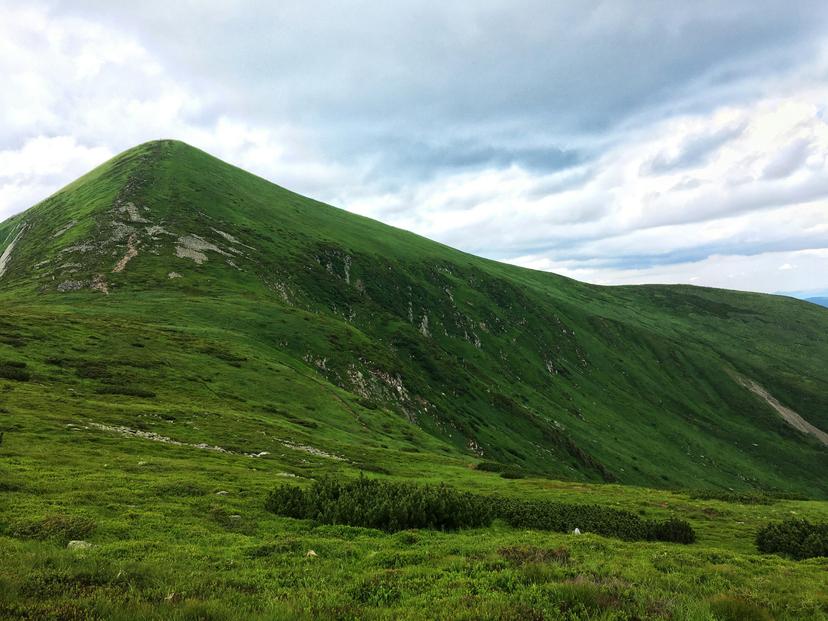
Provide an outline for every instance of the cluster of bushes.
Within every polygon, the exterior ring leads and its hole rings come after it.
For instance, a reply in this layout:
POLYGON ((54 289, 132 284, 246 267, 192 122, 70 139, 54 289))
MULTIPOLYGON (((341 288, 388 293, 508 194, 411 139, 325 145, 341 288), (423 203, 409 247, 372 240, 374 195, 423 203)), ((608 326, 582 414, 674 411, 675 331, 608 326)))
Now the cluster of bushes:
POLYGON ((650 540, 668 541, 688 544, 696 541, 695 533, 687 521, 672 518, 664 521, 646 520, 629 511, 595 505, 580 505, 540 500, 524 500, 512 498, 499 497, 494 499, 496 515, 514 527, 568 532, 578 528, 582 531, 620 538, 627 541, 650 540))
POLYGON ((358 479, 345 481, 327 478, 317 481, 307 489, 289 485, 283 485, 273 490, 267 498, 266 507, 274 513, 289 517, 309 519, 326 524, 341 524, 395 531, 417 528, 447 530, 488 525, 493 518, 482 497, 458 491, 444 485, 434 486, 382 481, 362 476, 358 479))
POLYGON ((771 523, 759 530, 756 536, 756 544, 759 551, 765 553, 775 553, 789 556, 798 560, 815 557, 828 557, 828 524, 824 523, 815 524, 803 519, 792 519, 781 522, 771 523))
POLYGON ((458 491, 443 484, 436 486, 376 480, 362 476, 358 479, 343 481, 327 478, 315 482, 308 488, 286 485, 279 486, 267 495, 266 508, 279 515, 329 524, 341 524, 393 531, 420 528, 443 530, 487 526, 495 519, 502 519, 513 527, 568 532, 576 529, 629 540, 653 540, 691 543, 695 541, 695 532, 686 521, 674 519, 663 521, 644 520, 632 512, 593 505, 579 505, 540 500, 522 500, 498 496, 487 496, 458 491))
POLYGON ((780 500, 802 500, 806 499, 803 495, 789 492, 749 491, 710 490, 696 490, 689 493, 690 499, 709 500, 716 500, 738 504, 755 505, 768 505, 780 500))

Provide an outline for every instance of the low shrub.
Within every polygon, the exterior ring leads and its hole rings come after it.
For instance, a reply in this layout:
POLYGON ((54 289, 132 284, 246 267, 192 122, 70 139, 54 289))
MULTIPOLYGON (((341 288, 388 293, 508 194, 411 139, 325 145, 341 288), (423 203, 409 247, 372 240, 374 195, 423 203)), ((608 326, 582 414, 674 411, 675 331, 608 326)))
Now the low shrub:
POLYGON ((815 557, 828 557, 828 523, 812 523, 806 520, 798 519, 791 519, 782 522, 770 523, 758 531, 756 537, 756 544, 759 552, 781 554, 797 560, 815 557))
POLYGON ((26 363, 14 361, 0 361, 0 378, 18 381, 29 381, 31 378, 31 374, 26 368, 26 363))
POLYGON ((510 468, 503 470, 500 474, 501 477, 507 479, 519 479, 526 478, 526 473, 516 468, 510 468))
POLYGON ((666 541, 686 544, 690 544, 696 542, 696 536, 694 530, 687 521, 674 518, 670 518, 664 521, 646 520, 645 522, 648 532, 647 538, 651 540, 666 541))
POLYGON ((499 473, 502 478, 509 479, 519 479, 526 478, 528 474, 526 471, 515 465, 502 464, 502 463, 490 461, 484 461, 474 466, 477 471, 499 473))
POLYGON ((715 500, 737 504, 756 505, 768 505, 773 503, 776 499, 763 492, 756 491, 742 492, 738 492, 726 490, 696 490, 689 493, 690 499, 703 500, 715 500))
POLYGON ((738 491, 709 489, 707 490, 694 490, 689 493, 690 499, 705 500, 716 500, 738 504, 753 505, 769 505, 781 500, 807 500, 806 495, 796 492, 759 490, 749 491, 738 491))
POLYGON ((272 512, 289 517, 310 519, 323 524, 341 524, 395 531, 419 528, 446 530, 487 525, 491 522, 491 514, 482 497, 458 491, 444 485, 435 486, 383 481, 361 477, 355 480, 341 481, 330 478, 321 479, 306 489, 288 485, 279 486, 269 494, 265 506, 272 512))
POLYGON ((311 510, 308 506, 308 499, 305 491, 299 487, 285 484, 276 488, 270 492, 266 500, 266 507, 269 511, 285 517, 300 519, 308 518, 311 514, 311 510))
POLYGON ((686 521, 675 519, 663 521, 644 520, 632 512, 594 505, 579 505, 540 500, 524 500, 510 497, 477 495, 456 490, 443 484, 436 486, 376 480, 362 476, 357 480, 343 481, 327 478, 314 482, 308 489, 285 484, 272 490, 265 501, 267 509, 281 516, 311 520, 324 524, 340 524, 394 531, 421 528, 443 530, 487 526, 496 518, 505 520, 512 527, 568 532, 575 529, 628 540, 654 540, 693 544, 696 534, 686 521))
POLYGON ((502 497, 497 499, 497 514, 510 525, 517 528, 529 528, 562 532, 569 532, 577 528, 584 532, 591 532, 603 535, 618 537, 625 540, 647 540, 647 530, 645 524, 637 515, 626 511, 594 505, 578 505, 540 500, 524 500, 502 497))
POLYGON ((496 498, 495 502, 497 506, 496 513, 513 527, 568 532, 577 528, 583 532, 591 532, 607 536, 617 537, 626 541, 649 540, 666 541, 687 544, 695 542, 695 533, 688 522, 672 518, 664 521, 646 520, 629 511, 595 505, 580 505, 540 500, 523 500, 512 498, 496 498))
POLYGON ((475 466, 475 469, 479 471, 490 472, 501 472, 505 469, 505 465, 498 462, 487 461, 483 461, 475 466))

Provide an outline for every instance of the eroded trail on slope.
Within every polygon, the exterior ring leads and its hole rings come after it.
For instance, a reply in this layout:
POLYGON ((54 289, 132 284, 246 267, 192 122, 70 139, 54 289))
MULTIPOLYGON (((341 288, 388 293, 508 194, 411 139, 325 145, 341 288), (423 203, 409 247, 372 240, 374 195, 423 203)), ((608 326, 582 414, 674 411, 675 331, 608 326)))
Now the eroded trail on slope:
POLYGON ((801 432, 812 435, 822 442, 824 445, 828 446, 828 434, 810 423, 793 410, 783 405, 763 387, 754 381, 740 376, 736 376, 737 381, 766 402, 789 424, 801 432))
POLYGON ((17 242, 25 231, 28 225, 24 223, 17 232, 15 236, 0 256, 0 277, 1 279, 5 272, 12 253, 17 242))
MULTIPOLYGON (((181 441, 153 432, 134 429, 124 426, 103 424, 95 422, 87 422, 81 427, 72 423, 66 426, 73 429, 88 429, 92 428, 103 431, 116 433, 128 437, 139 438, 174 446, 194 448, 232 455, 243 455, 248 457, 259 458, 270 455, 269 451, 239 452, 218 446, 205 443, 190 443, 181 441)), ((309 445, 304 445, 288 440, 274 438, 283 446, 292 450, 336 461, 347 461, 343 457, 330 453, 309 445)))

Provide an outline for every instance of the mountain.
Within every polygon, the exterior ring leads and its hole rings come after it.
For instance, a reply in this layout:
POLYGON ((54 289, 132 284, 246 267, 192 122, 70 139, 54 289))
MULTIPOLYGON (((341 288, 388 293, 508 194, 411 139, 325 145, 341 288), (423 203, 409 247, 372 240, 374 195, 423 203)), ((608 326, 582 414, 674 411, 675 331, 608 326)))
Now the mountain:
POLYGON ((812 298, 808 298, 807 301, 821 306, 828 307, 828 297, 816 297, 812 298))
MULTIPOLYGON (((711 487, 782 490, 825 498, 828 490, 828 314, 813 304, 776 296, 681 286, 600 287, 480 258, 292 193, 178 141, 156 141, 130 149, 23 213, 0 224, 0 409, 52 431, 82 427, 101 435, 118 434, 235 453, 278 456, 291 451, 349 463, 358 468, 406 476, 425 475, 443 463, 466 463, 516 476, 537 475, 580 481, 605 481, 661 487, 711 487)), ((303 466, 293 460, 288 474, 301 474, 303 466)))

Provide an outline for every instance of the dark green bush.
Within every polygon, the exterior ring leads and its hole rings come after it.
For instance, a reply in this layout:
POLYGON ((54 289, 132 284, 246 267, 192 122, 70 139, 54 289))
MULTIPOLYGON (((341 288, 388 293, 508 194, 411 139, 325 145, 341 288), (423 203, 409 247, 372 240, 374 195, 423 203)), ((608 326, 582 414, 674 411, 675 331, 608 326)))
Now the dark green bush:
POLYGON ((670 518, 664 521, 646 520, 645 522, 648 532, 648 539, 653 540, 674 542, 685 544, 690 544, 695 542, 696 538, 695 532, 687 521, 674 518, 670 518))
POLYGON ((507 479, 519 479, 526 478, 526 473, 516 468, 510 468, 503 470, 500 474, 501 477, 507 479))
POLYGON ((295 486, 284 484, 271 491, 266 500, 266 508, 273 513, 287 517, 302 519, 309 517, 310 511, 307 505, 305 491, 301 488, 295 486))
POLYGON ((396 531, 414 528, 425 528, 443 530, 487 526, 496 518, 503 519, 513 527, 568 532, 575 529, 628 540, 654 540, 690 543, 695 542, 695 534, 691 526, 683 520, 672 519, 661 522, 645 520, 631 512, 594 505, 578 505, 539 500, 525 500, 509 497, 477 495, 458 491, 443 484, 435 486, 376 480, 362 476, 357 480, 343 481, 327 478, 314 482, 308 489, 284 484, 271 491, 266 500, 266 508, 276 514, 294 518, 309 519, 322 524, 340 524, 396 531))
POLYGON ((689 493, 690 498, 702 500, 716 500, 739 504, 764 505, 771 504, 776 500, 764 492, 753 491, 747 492, 737 492, 725 490, 696 490, 689 493))
POLYGON ((18 381, 29 381, 31 378, 31 374, 26 368, 26 363, 13 361, 0 361, 0 378, 18 381))
POLYGON ((476 464, 475 469, 479 471, 492 472, 501 472, 505 469, 505 465, 498 462, 486 461, 476 464))
POLYGON ((581 531, 616 537, 629 541, 649 539, 647 524, 632 512, 594 505, 578 505, 538 500, 524 500, 500 497, 495 500, 497 514, 513 527, 568 532, 577 528, 581 531))
POLYGON ((828 524, 822 523, 815 524, 803 519, 792 519, 781 522, 770 523, 758 531, 756 537, 756 544, 759 551, 765 553, 775 553, 789 556, 798 560, 821 556, 828 557, 828 524))
POLYGON ((487 525, 492 519, 487 506, 481 497, 455 490, 444 485, 434 486, 382 481, 362 476, 357 480, 341 481, 330 478, 321 479, 305 490, 284 484, 272 491, 267 498, 266 507, 275 513, 290 517, 310 519, 323 524, 341 524, 395 531, 419 528, 446 530, 487 525))
POLYGON ((737 491, 709 489, 707 490, 694 490, 689 493, 689 497, 693 499, 706 500, 716 500, 738 504, 759 505, 768 505, 781 500, 807 500, 806 496, 802 494, 794 492, 778 491, 737 491))

